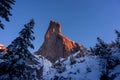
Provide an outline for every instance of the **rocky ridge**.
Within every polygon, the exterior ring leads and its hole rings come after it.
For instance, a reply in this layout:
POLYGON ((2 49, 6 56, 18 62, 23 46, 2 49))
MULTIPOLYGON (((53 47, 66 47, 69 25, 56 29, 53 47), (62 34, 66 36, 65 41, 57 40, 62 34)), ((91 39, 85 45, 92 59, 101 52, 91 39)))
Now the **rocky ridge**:
POLYGON ((69 39, 62 34, 62 32, 60 23, 54 21, 50 21, 50 22, 47 32, 46 32, 44 41, 42 45, 38 51, 36 53, 37 55, 41 55, 43 56, 49 60, 53 63, 60 58, 65 58, 67 57, 73 53, 74 53, 79 50, 83 53, 87 51, 85 47, 82 46, 84 45, 81 45, 69 39))

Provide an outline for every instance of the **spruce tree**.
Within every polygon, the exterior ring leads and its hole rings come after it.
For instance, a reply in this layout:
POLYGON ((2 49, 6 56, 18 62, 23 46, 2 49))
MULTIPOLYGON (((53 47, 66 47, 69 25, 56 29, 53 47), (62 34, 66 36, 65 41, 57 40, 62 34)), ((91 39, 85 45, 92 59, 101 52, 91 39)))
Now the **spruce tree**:
MULTIPOLYGON (((9 21, 9 16, 13 16, 12 15, 10 11, 12 9, 11 4, 12 6, 15 2, 15 0, 0 0, 0 17, 4 19, 9 22, 10 20, 9 21)), ((1 20, 0 21, 0 28, 4 29, 4 26, 1 20)))
MULTIPOLYGON (((30 57, 31 54, 29 50, 27 49, 30 48, 34 48, 34 47, 31 41, 33 41, 35 38, 33 35, 34 32, 33 31, 34 24, 35 24, 33 19, 31 20, 30 21, 30 22, 24 25, 24 27, 19 33, 19 37, 16 38, 8 47, 8 51, 7 58, 5 58, 9 61, 5 63, 8 65, 6 67, 4 63, 3 67, 1 67, 0 67, 1 69, 4 68, 5 71, 0 72, 1 74, 2 72, 1 76, 4 75, 8 75, 6 74, 10 75, 7 77, 11 80, 15 80, 13 79, 17 80, 15 79, 22 80, 29 80, 30 75, 26 74, 28 73, 26 70, 26 65, 27 65, 25 61, 26 59, 30 57)), ((3 77, 2 79, 4 79, 3 77)))
POLYGON ((108 44, 103 41, 103 40, 98 37, 97 36, 97 40, 98 42, 95 47, 93 51, 94 51, 95 55, 99 55, 101 57, 107 57, 110 53, 110 47, 109 49, 108 44))
POLYGON ((99 80, 104 80, 102 79, 108 80, 109 76, 108 78, 109 69, 110 68, 108 68, 110 64, 109 63, 111 53, 111 49, 108 44, 103 41, 103 40, 98 37, 97 36, 97 40, 98 42, 95 47, 95 48, 91 51, 95 53, 95 55, 99 56, 101 60, 100 59, 101 71, 102 72, 101 79, 99 80))
POLYGON ((19 37, 16 38, 8 47, 8 52, 17 53, 18 55, 21 51, 21 54, 19 55, 28 56, 30 53, 28 49, 29 47, 33 49, 34 49, 34 47, 31 41, 32 41, 36 38, 32 35, 34 34, 33 30, 34 24, 35 24, 33 19, 31 20, 30 21, 30 22, 24 25, 24 27, 19 33, 19 37))

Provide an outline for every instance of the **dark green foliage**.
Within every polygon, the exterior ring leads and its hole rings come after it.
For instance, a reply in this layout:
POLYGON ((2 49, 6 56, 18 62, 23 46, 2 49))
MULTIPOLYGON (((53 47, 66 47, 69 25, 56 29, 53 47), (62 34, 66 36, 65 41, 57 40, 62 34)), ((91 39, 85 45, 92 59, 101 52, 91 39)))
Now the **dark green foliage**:
POLYGON ((29 23, 24 25, 24 27, 19 33, 20 36, 15 39, 8 47, 8 52, 17 53, 17 55, 19 51, 20 55, 28 55, 30 53, 28 49, 29 47, 34 49, 34 47, 31 41, 32 41, 36 38, 32 35, 34 33, 32 29, 33 29, 34 25, 35 24, 33 18, 29 23))
POLYGON ((97 40, 98 42, 94 48, 91 48, 91 52, 96 55, 100 57, 101 58, 100 63, 102 67, 102 70, 101 71, 103 75, 101 75, 101 80, 108 80, 108 75, 109 71, 108 66, 110 66, 109 59, 110 61, 110 55, 112 54, 111 49, 108 44, 103 41, 103 40, 98 37, 97 40))
POLYGON ((116 31, 117 37, 115 41, 116 42, 113 42, 110 44, 105 43, 103 40, 98 37, 97 40, 98 42, 94 48, 90 48, 91 52, 99 57, 100 57, 101 61, 100 59, 100 63, 102 67, 101 71, 102 73, 102 74, 100 78, 100 80, 113 80, 113 77, 108 76, 110 72, 110 70, 114 69, 119 63, 120 65, 120 60, 112 56, 112 54, 115 52, 112 52, 116 49, 120 49, 120 32, 116 30, 115 33, 116 31))
MULTIPOLYGON (((0 63, 1 66, 0 67, 1 71, 0 69, 0 76, 4 75, 8 75, 6 74, 10 75, 8 77, 8 79, 13 80, 14 77, 15 79, 15 77, 20 80, 28 80, 29 76, 29 75, 26 74, 29 73, 24 70, 26 70, 26 66, 27 64, 25 62, 26 58, 28 58, 31 54, 28 49, 30 46, 30 48, 34 48, 33 44, 30 42, 32 41, 36 38, 32 35, 34 33, 32 29, 33 29, 34 25, 34 21, 32 18, 29 23, 24 25, 24 27, 19 33, 19 37, 18 37, 13 41, 12 42, 8 47, 8 52, 6 56, 5 54, 6 58, 6 61, 4 63, 0 63)), ((1 78, 0 79, 5 79, 5 77, 1 78)))
MULTIPOLYGON (((9 21, 9 16, 13 16, 12 15, 10 11, 12 9, 11 4, 12 6, 15 2, 15 0, 0 0, 0 17, 4 19, 9 22, 10 20, 9 21)), ((0 28, 4 29, 4 24, 3 26, 1 19, 0 21, 0 28)))
POLYGON ((111 50, 108 46, 108 44, 103 41, 103 40, 98 37, 97 39, 98 43, 96 45, 94 49, 92 49, 92 53, 93 51, 95 55, 99 55, 101 57, 106 57, 111 54, 111 50))
POLYGON ((110 80, 107 74, 103 74, 102 76, 101 74, 100 80, 110 80))

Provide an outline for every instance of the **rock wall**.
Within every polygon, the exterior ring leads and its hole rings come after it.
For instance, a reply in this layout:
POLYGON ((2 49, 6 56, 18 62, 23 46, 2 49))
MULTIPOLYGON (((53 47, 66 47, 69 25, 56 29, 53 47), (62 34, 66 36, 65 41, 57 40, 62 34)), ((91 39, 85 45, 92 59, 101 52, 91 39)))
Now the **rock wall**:
POLYGON ((50 21, 50 23, 47 31, 45 35, 45 39, 42 45, 38 51, 37 50, 36 54, 41 55, 48 59, 49 60, 54 63, 55 61, 61 57, 61 58, 65 58, 69 56, 71 54, 79 50, 82 52, 85 52, 86 50, 83 46, 75 42, 74 42, 66 37, 62 34, 61 27, 59 23, 54 21, 50 21))

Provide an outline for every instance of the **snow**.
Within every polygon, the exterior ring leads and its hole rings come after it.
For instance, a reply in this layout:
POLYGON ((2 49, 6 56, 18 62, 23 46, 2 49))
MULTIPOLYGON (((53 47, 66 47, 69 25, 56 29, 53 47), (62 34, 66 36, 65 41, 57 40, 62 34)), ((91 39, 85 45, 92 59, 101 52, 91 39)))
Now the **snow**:
POLYGON ((116 52, 112 54, 112 57, 116 58, 120 60, 120 52, 117 52, 116 50, 116 52))
POLYGON ((45 80, 49 80, 53 78, 55 77, 53 76, 57 76, 73 80, 79 80, 77 79, 82 80, 95 80, 93 79, 99 80, 101 73, 99 69, 99 58, 98 60, 96 56, 92 57, 94 56, 90 57, 92 56, 88 57, 86 57, 78 58, 75 60, 78 62, 74 63, 76 64, 70 65, 70 57, 68 57, 68 59, 62 63, 66 65, 66 70, 64 72, 60 73, 58 73, 56 69, 51 67, 47 73, 44 77, 45 77, 45 80), (81 62, 81 60, 84 60, 84 62, 81 62), (95 77, 92 77, 93 76, 95 77))
POLYGON ((120 65, 117 65, 111 72, 109 75, 110 76, 117 74, 117 78, 116 76, 115 80, 120 80, 120 65))
POLYGON ((38 55, 33 55, 35 60, 39 62, 43 65, 43 57, 38 55))
MULTIPOLYGON (((105 70, 101 64, 100 64, 102 60, 99 56, 87 55, 79 57, 75 57, 80 54, 80 51, 79 51, 72 55, 72 56, 75 61, 75 63, 71 64, 71 56, 70 56, 67 58, 59 58, 61 59, 55 62, 57 63, 53 64, 48 60, 42 56, 38 55, 33 55, 32 58, 29 58, 25 61, 27 66, 31 68, 29 69, 33 69, 30 72, 31 78, 33 74, 33 76, 35 76, 32 80, 39 80, 37 76, 40 76, 40 74, 38 75, 37 71, 41 69, 43 66, 43 71, 42 76, 43 80, 56 80, 55 78, 57 78, 57 80, 96 80, 100 80, 100 78, 102 74, 102 70, 105 70), (56 66, 55 64, 59 63, 60 60, 61 62, 61 66, 56 66), (62 70, 64 71, 59 72, 58 68, 59 69, 61 69, 64 68, 66 68, 62 70)), ((107 75, 110 77, 114 76, 115 77, 111 80, 120 80, 120 61, 114 68, 109 70, 109 74, 107 75)), ((114 52, 112 53, 111 58, 115 59, 120 60, 120 52, 113 49, 114 52)), ((4 79, 8 77, 10 75, 6 74, 1 76, 0 77, 1 80, 4 76, 4 79)), ((22 64, 23 60, 24 59, 20 59, 20 61, 19 59, 16 65, 18 64, 22 64)), ((0 63, 5 62, 5 60, 4 59, 0 59, 0 63)), ((16 55, 14 55, 15 60, 17 58, 19 57, 16 55)), ((14 80, 20 80, 16 77, 14 77, 14 80)), ((27 72, 27 69, 26 70, 27 72)))
POLYGON ((52 65, 52 63, 48 60, 44 58, 43 59, 43 66, 44 64, 43 71, 43 76, 46 75, 46 74, 49 70, 52 65))
MULTIPOLYGON (((63 79, 64 80, 64 79, 67 80, 100 80, 101 75, 103 74, 102 71, 104 70, 101 64, 102 59, 99 56, 87 55, 83 57, 76 58, 76 56, 81 52, 79 51, 74 54, 73 55, 74 58, 76 62, 74 64, 70 64, 70 55, 68 58, 64 59, 65 58, 60 59, 60 60, 65 67, 66 68, 65 71, 64 71, 60 73, 58 71, 54 66, 50 65, 48 69, 46 66, 47 70, 46 72, 45 70, 44 77, 43 75, 44 80, 49 80, 53 79, 52 80, 56 78, 59 80, 63 79)), ((118 65, 113 68, 113 69, 109 71, 109 74, 108 74, 111 79, 114 74, 116 76, 111 80, 120 80, 120 64, 118 64, 118 65)), ((115 59, 119 59, 120 61, 120 52, 114 50, 114 53, 112 53, 111 57, 115 59)), ((56 61, 57 64, 60 61, 56 61)))
POLYGON ((3 78, 7 80, 9 75, 7 74, 5 75, 0 76, 0 80, 1 79, 3 78))
POLYGON ((115 80, 120 80, 120 74, 114 79, 115 80))
POLYGON ((77 51, 77 52, 72 55, 74 56, 78 56, 76 55, 80 54, 80 51, 77 51))
MULTIPOLYGON (((100 75, 99 71, 100 73, 99 68, 99 64, 98 66, 99 62, 99 61, 96 60, 96 59, 88 57, 83 58, 85 59, 85 62, 79 63, 77 63, 73 65, 71 65, 72 67, 71 68, 69 67, 70 65, 68 65, 66 66, 69 73, 70 72, 74 73, 77 72, 79 69, 80 74, 79 72, 78 75, 73 75, 72 79, 75 80, 75 77, 79 79, 82 78, 80 79, 84 79, 88 80, 86 79, 93 80, 94 80, 93 77, 92 77, 90 76, 94 76, 95 79, 96 77, 96 80, 98 80, 99 77, 98 76, 100 75), (92 70, 89 72, 88 69, 92 70), (93 65, 93 63, 94 63, 94 64, 93 65)), ((72 76, 72 75, 71 74, 71 76, 72 76)))
POLYGON ((19 57, 19 55, 14 55, 14 59, 18 59, 19 57))
POLYGON ((4 60, 0 59, 0 63, 4 62, 4 60))

